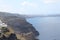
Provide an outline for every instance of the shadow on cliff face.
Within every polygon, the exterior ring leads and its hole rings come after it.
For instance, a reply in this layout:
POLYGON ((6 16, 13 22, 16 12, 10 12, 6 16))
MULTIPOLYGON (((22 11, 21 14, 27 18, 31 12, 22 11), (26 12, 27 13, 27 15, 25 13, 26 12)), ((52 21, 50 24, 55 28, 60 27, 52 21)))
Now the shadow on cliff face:
POLYGON ((1 40, 18 40, 16 36, 16 34, 11 33, 9 37, 6 37, 4 34, 0 39, 1 40))

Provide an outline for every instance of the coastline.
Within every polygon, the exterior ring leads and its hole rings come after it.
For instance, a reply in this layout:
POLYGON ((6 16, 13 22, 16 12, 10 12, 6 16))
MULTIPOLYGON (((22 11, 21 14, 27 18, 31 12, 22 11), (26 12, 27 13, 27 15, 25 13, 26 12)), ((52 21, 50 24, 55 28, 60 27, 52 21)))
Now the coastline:
MULTIPOLYGON (((19 37, 18 39, 21 39, 21 40, 37 40, 37 39, 35 39, 36 36, 39 36, 39 32, 33 27, 34 26, 25 20, 24 18, 18 17, 17 16, 11 16, 9 15, 9 16, 6 16, 6 15, 5 16, 1 16, 0 19, 3 23, 7 24, 7 26, 8 28, 11 27, 14 32, 14 34, 17 34, 17 35, 19 37), (6 16, 6 17, 5 17, 6 16)), ((12 15, 12 14, 11 14, 12 15)))

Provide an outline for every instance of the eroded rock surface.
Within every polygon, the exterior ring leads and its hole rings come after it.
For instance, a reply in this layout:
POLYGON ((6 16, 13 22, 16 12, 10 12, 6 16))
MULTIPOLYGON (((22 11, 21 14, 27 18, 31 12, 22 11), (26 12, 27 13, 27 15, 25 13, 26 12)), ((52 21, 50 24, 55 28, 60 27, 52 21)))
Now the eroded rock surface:
MULTIPOLYGON (((8 15, 3 16, 5 15, 1 16, 0 15, 0 20, 3 20, 1 21, 9 26, 6 27, 10 28, 8 27, 13 28, 11 29, 15 31, 13 32, 17 35, 18 39, 23 40, 35 40, 35 37, 39 35, 39 33, 33 26, 33 25, 27 22, 24 17, 20 17, 19 15, 19 17, 11 14, 12 15, 6 16, 8 15)), ((1 13, 0 12, 0 14, 1 14, 1 13)))

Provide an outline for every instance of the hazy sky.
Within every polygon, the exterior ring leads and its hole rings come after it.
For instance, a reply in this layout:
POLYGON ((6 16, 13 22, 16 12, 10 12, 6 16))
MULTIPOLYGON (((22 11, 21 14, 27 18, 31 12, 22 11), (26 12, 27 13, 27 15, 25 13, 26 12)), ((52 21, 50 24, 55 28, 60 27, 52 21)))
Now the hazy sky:
POLYGON ((0 0, 0 11, 5 12, 9 12, 22 14, 33 15, 41 15, 54 14, 60 14, 60 0, 0 0))

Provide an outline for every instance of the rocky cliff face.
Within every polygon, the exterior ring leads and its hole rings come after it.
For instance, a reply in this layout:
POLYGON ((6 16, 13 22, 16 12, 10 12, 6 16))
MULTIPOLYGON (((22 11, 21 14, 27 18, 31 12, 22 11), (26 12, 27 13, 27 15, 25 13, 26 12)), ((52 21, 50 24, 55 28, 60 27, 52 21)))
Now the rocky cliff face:
MULTIPOLYGON (((19 16, 19 17, 16 16, 15 15, 13 16, 13 15, 12 16, 9 15, 8 17, 6 14, 5 16, 0 16, 0 20, 2 20, 2 22, 8 25, 8 29, 9 27, 12 28, 12 30, 14 30, 14 32, 17 35, 18 39, 20 39, 20 40, 35 40, 35 37, 39 35, 39 32, 35 29, 32 24, 29 23, 25 20, 26 19, 19 16)), ((3 14, 4 15, 4 14, 3 14)))

